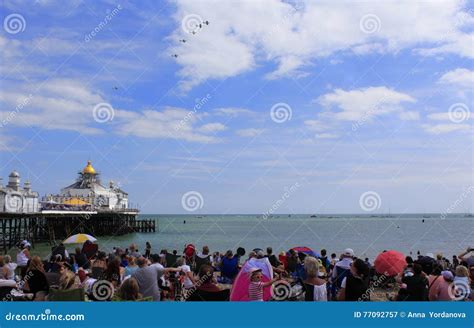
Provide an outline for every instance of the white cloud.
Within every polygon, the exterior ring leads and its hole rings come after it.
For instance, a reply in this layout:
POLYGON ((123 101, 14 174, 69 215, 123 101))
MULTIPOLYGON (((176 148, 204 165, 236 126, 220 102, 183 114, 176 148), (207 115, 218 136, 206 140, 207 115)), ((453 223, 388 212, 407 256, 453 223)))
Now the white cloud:
POLYGON ((241 129, 236 131, 237 135, 241 136, 242 137, 255 137, 259 135, 264 132, 264 129, 249 128, 247 129, 241 129))
POLYGON ((402 111, 399 116, 401 120, 408 121, 415 121, 420 119, 420 115, 418 112, 414 111, 402 111))
POLYGON ((209 123, 199 127, 197 130, 200 132, 207 134, 209 133, 213 133, 226 130, 227 129, 225 125, 220 123, 209 123))
POLYGON ((219 115, 225 115, 233 117, 236 117, 242 115, 253 115, 256 113, 252 111, 244 108, 237 108, 229 107, 227 108, 218 108, 214 110, 215 113, 219 115))
POLYGON ((348 6, 346 2, 300 2, 293 4, 278 0, 233 2, 215 1, 199 1, 179 0, 177 4, 177 11, 174 16, 177 28, 169 38, 175 42, 170 48, 170 53, 178 54, 176 61, 181 67, 182 86, 186 90, 208 79, 224 79, 255 69, 261 61, 273 62, 277 67, 265 76, 271 79, 304 74, 303 67, 315 60, 342 51, 361 54, 387 52, 394 53, 416 46, 424 46, 418 52, 423 55, 451 53, 470 58, 472 57, 472 36, 462 31, 472 23, 472 14, 464 11, 464 0, 431 2, 417 1, 387 2, 356 2, 348 6), (194 35, 184 32, 181 27, 181 21, 187 14, 195 14, 210 22, 194 35), (374 33, 364 33, 360 27, 362 18, 369 13, 377 17, 380 24, 374 33), (187 39, 186 44, 176 41, 183 38, 187 39))
POLYGON ((422 125, 422 128, 427 132, 433 134, 440 134, 453 132, 458 131, 467 131, 471 130, 471 126, 468 124, 463 124, 448 123, 444 124, 438 124, 432 125, 428 124, 422 125))
POLYGON ((444 84, 449 84, 468 88, 472 88, 474 85, 474 71, 468 69, 462 68, 457 68, 457 69, 450 71, 446 73, 440 78, 438 82, 444 84))
POLYGON ((414 103, 415 99, 408 95, 382 86, 383 87, 371 87, 346 91, 341 89, 337 89, 333 92, 320 96, 317 100, 318 103, 329 109, 335 108, 341 110, 334 113, 334 118, 340 120, 357 121, 363 119, 368 120, 372 117, 389 113, 398 110, 402 110, 401 104, 405 102, 414 103))
POLYGON ((320 133, 322 134, 317 134, 316 133, 315 138, 320 139, 334 139, 339 137, 339 135, 330 133, 320 133))
POLYGON ((180 108, 168 107, 161 111, 149 110, 145 110, 139 113, 120 110, 116 112, 116 116, 120 123, 118 129, 119 133, 125 135, 132 135, 145 138, 173 138, 190 142, 209 143, 215 143, 221 140, 214 136, 209 136, 204 133, 219 131, 226 127, 219 123, 210 123, 199 127, 197 124, 199 120, 193 112, 180 108))

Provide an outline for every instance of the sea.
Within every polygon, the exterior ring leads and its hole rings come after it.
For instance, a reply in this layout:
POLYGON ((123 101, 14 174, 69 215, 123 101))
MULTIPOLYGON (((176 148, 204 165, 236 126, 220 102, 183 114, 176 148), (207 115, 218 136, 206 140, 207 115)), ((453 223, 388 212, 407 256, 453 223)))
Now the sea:
MULTIPOLYGON (((393 249, 408 255, 416 256, 418 252, 422 254, 431 253, 435 255, 439 253, 448 258, 460 253, 468 247, 474 247, 474 216, 466 214, 399 214, 383 215, 337 214, 312 216, 308 214, 277 214, 266 217, 259 215, 139 215, 139 219, 156 219, 157 229, 156 233, 136 233, 120 236, 104 236, 98 237, 99 248, 110 252, 115 247, 128 248, 131 243, 137 244, 139 251, 144 251, 146 241, 151 243, 153 253, 164 249, 182 252, 186 244, 193 244, 199 249, 206 245, 214 252, 235 251, 239 247, 243 247, 248 252, 253 249, 271 246, 276 254, 296 246, 306 246, 317 252, 324 248, 330 253, 341 254, 345 248, 352 248, 357 256, 363 258, 367 257, 372 260, 382 251, 393 249)), ((34 249, 45 257, 50 247, 46 245, 39 245, 34 249)), ((73 252, 73 246, 69 246, 69 250, 73 252)))

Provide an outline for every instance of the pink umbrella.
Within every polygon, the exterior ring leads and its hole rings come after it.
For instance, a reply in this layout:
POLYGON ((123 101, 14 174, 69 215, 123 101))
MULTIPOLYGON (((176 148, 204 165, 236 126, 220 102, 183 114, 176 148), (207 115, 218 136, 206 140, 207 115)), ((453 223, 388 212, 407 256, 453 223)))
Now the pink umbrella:
POLYGON ((404 254, 394 250, 389 250, 378 255, 374 263, 376 271, 381 274, 388 276, 394 276, 403 271, 407 264, 405 260, 404 254))

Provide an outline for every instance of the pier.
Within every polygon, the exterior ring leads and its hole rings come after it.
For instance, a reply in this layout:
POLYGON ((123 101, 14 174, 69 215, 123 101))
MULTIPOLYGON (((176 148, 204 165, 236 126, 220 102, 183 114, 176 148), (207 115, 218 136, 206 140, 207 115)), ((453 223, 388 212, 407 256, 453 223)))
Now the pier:
POLYGON ((2 234, 0 238, 0 250, 5 253, 15 246, 22 240, 29 240, 33 245, 36 243, 46 242, 50 244, 57 244, 71 235, 79 233, 86 233, 96 237, 103 236, 117 236, 137 232, 156 232, 156 221, 153 219, 145 219, 141 220, 137 219, 138 210, 127 209, 120 211, 44 211, 37 213, 0 213, 0 230, 2 234))

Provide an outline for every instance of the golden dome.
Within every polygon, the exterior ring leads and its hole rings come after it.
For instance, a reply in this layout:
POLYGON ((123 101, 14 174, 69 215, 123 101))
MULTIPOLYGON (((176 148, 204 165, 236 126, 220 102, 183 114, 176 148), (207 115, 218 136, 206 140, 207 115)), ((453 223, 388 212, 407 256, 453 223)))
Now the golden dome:
POLYGON ((92 167, 90 159, 87 163, 86 167, 83 170, 83 174, 96 174, 96 172, 94 168, 92 167))

